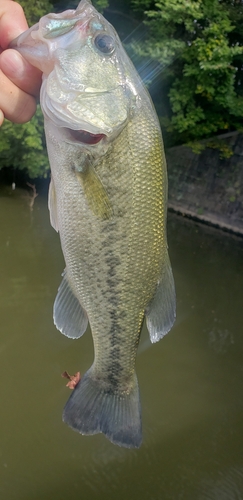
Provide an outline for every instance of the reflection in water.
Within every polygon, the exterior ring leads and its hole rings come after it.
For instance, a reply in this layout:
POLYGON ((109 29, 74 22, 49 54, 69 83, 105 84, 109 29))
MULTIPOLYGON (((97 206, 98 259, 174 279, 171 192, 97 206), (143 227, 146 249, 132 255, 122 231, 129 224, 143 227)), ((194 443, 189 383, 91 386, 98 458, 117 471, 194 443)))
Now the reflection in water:
POLYGON ((169 216, 169 244, 177 291, 177 322, 172 331, 159 344, 151 345, 144 326, 137 361, 137 368, 142 402, 144 443, 140 450, 125 450, 113 445, 100 435, 87 437, 78 435, 61 422, 61 412, 69 394, 61 375, 63 371, 84 373, 92 362, 93 352, 91 336, 89 331, 79 340, 73 341, 62 336, 53 325, 52 308, 64 265, 58 237, 49 224, 46 197, 37 196, 32 214, 21 190, 0 190, 0 274, 0 314, 1 411, 0 416, 0 498, 7 500, 64 500, 95 499, 118 500, 126 498, 133 500, 227 500, 243 498, 243 410, 242 387, 243 363, 242 309, 243 241, 239 239, 173 216, 169 216))
POLYGON ((230 467, 229 470, 225 470, 218 472, 217 477, 213 479, 209 478, 205 480, 201 487, 201 491, 199 495, 199 500, 241 500, 243 497, 242 493, 243 491, 243 468, 242 464, 238 467, 230 467))
POLYGON ((234 339, 233 332, 231 332, 227 329, 223 329, 223 330, 217 327, 214 327, 209 333, 209 345, 211 345, 214 350, 218 353, 227 353, 228 349, 231 344, 234 344, 234 339))

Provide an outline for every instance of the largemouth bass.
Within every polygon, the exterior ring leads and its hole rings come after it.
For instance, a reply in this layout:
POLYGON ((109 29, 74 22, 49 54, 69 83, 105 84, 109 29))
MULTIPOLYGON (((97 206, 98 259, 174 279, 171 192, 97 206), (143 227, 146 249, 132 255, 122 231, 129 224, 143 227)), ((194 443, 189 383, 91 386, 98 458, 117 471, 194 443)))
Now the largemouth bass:
POLYGON ((52 176, 49 193, 49 204, 51 224, 59 233, 66 266, 54 306, 54 322, 58 329, 68 337, 75 339, 83 335, 90 321, 94 345, 94 363, 76 386, 64 408, 63 421, 82 434, 104 433, 112 442, 124 447, 139 447, 142 439, 139 392, 135 368, 135 361, 142 323, 145 315, 151 341, 157 343, 171 328, 175 318, 175 288, 167 249, 166 226, 167 182, 166 165, 159 123, 149 95, 127 55, 115 30, 95 9, 88 0, 82 0, 76 10, 68 10, 60 14, 49 14, 41 18, 40 22, 22 34, 12 44, 28 61, 43 72, 40 102, 45 117, 45 131, 52 176))

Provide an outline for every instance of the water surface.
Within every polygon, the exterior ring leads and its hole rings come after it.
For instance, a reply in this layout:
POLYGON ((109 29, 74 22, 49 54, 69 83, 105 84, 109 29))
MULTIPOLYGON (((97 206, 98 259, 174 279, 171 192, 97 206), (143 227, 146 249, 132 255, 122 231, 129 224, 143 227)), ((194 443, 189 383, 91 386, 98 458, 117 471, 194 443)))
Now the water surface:
POLYGON ((93 357, 92 339, 89 330, 81 339, 74 341, 63 337, 53 325, 52 308, 64 265, 58 236, 49 224, 46 196, 38 196, 32 213, 26 191, 2 188, 0 192, 0 364, 1 368, 0 401, 0 498, 4 500, 92 500, 96 499, 163 500, 218 500, 243 499, 243 284, 243 240, 171 215, 168 226, 170 253, 176 282, 178 315, 175 327, 161 342, 152 346, 144 326, 137 362, 137 370, 142 402, 144 443, 139 450, 126 450, 113 445, 102 435, 82 436, 69 429, 61 420, 62 409, 70 393, 61 374, 65 369, 72 374, 79 370, 83 373, 91 364, 93 357))

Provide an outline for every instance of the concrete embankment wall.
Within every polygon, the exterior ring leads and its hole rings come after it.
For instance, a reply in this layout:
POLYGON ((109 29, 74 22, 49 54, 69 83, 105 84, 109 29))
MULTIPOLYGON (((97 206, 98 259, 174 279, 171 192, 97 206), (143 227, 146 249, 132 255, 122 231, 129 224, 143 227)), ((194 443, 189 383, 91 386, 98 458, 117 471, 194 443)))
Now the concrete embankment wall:
POLYGON ((194 153, 189 146, 177 146, 166 151, 168 170, 169 192, 169 209, 201 221, 235 233, 243 235, 243 134, 239 132, 234 132, 219 136, 207 142, 207 146, 200 154, 194 153), (228 158, 221 157, 226 153, 230 154, 231 149, 232 155, 228 158))

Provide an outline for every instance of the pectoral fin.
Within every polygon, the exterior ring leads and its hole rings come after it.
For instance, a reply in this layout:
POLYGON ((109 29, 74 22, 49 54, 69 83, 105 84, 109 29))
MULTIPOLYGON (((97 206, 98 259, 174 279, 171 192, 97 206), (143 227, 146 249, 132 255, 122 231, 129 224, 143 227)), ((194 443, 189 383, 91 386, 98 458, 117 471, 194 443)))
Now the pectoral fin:
POLYGON ((72 291, 65 272, 62 281, 57 294, 54 305, 54 315, 53 313, 54 323, 59 331, 68 337, 73 339, 81 337, 86 330, 88 323, 88 318, 86 312, 82 307, 79 301, 72 291))
POLYGON ((100 179, 92 166, 90 166, 83 171, 84 172, 76 171, 75 173, 81 184, 89 207, 96 216, 105 219, 109 219, 112 215, 112 209, 111 204, 105 189, 100 179))
POLYGON ((50 213, 50 221, 52 226, 57 232, 59 231, 58 227, 57 214, 57 209, 56 196, 54 183, 52 179, 51 179, 48 196, 48 206, 50 213))
POLYGON ((158 284, 157 289, 153 298, 149 304, 145 313, 147 327, 149 331, 151 343, 154 343, 163 338, 171 329, 175 320, 176 314, 176 301, 174 281, 168 254, 167 255, 163 274, 158 284))

